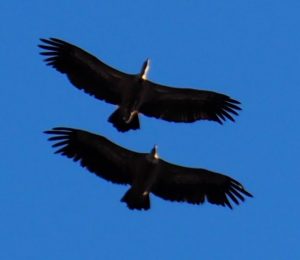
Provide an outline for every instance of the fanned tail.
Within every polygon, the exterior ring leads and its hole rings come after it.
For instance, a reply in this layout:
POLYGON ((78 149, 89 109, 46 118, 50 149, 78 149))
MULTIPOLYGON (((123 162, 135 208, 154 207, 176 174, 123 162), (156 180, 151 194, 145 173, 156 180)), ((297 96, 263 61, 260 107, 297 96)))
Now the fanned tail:
POLYGON ((125 122, 122 114, 120 108, 119 108, 111 114, 108 120, 109 122, 113 124, 113 125, 118 131, 122 132, 126 132, 132 129, 133 130, 140 129, 140 124, 138 114, 134 114, 130 121, 129 122, 125 122))
POLYGON ((128 208, 134 210, 132 209, 142 210, 142 209, 146 210, 150 209, 150 201, 149 194, 141 194, 141 193, 136 191, 131 188, 125 193, 125 194, 121 200, 121 202, 125 202, 127 204, 128 208))

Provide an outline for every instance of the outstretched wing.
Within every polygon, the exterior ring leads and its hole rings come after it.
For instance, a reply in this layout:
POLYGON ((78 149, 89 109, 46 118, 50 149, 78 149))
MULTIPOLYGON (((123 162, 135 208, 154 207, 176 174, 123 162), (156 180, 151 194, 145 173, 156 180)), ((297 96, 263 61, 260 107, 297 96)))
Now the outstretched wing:
POLYGON ((121 98, 126 90, 131 85, 127 84, 125 86, 120 83, 125 80, 130 80, 134 75, 123 73, 105 64, 95 57, 83 50, 71 44, 56 38, 52 38, 48 39, 40 39, 45 44, 37 45, 47 51, 39 53, 47 57, 45 60, 46 64, 53 67, 60 72, 66 74, 73 85, 98 99, 114 104, 120 104, 121 98))
POLYGON ((207 201, 210 203, 223 206, 226 206, 232 209, 231 201, 238 205, 240 201, 244 201, 244 196, 253 197, 250 193, 246 191, 240 183, 230 177, 203 169, 198 169, 190 168, 174 165, 160 159, 160 174, 156 182, 151 191, 156 195, 164 199, 172 201, 185 202, 196 204, 201 204, 207 201))
POLYGON ((51 146, 60 148, 54 153, 57 153, 72 159, 80 162, 81 166, 86 168, 91 172, 104 179, 119 184, 132 184, 133 174, 134 174, 129 164, 137 159, 141 154, 130 151, 113 143, 104 137, 80 130, 62 127, 58 127, 44 132, 47 134, 54 135, 47 140, 56 142, 51 146))
POLYGON ((233 116, 238 115, 237 111, 242 109, 239 106, 240 102, 233 99, 228 96, 214 92, 208 91, 184 88, 176 88, 159 85, 150 81, 145 81, 144 84, 148 87, 147 92, 147 97, 142 106, 140 112, 150 117, 160 118, 172 122, 193 122, 199 120, 208 120, 215 121, 221 124, 227 119, 234 121, 233 116))

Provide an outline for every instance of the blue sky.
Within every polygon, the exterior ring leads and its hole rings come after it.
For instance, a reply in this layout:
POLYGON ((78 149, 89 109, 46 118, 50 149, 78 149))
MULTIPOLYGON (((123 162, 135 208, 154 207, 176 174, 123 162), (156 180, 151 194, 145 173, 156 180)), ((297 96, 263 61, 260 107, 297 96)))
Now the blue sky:
POLYGON ((20 1, 12 0, 0 2, 0 49, 1 65, 0 94, 1 142, 0 181, 0 259, 238 259, 299 259, 300 226, 299 189, 300 184, 299 157, 300 32, 299 0, 207 1, 199 0, 173 1, 168 0, 138 1, 20 1), (93 99, 74 88, 65 77, 43 64, 37 45, 39 37, 58 37, 80 46, 116 68, 131 73, 138 72, 145 58, 151 58, 152 64, 149 79, 163 84, 207 89, 225 93, 241 101, 243 110, 235 123, 229 122, 222 126, 207 121, 190 124, 174 124, 142 117, 142 130, 123 134, 117 132, 106 120, 115 107, 93 99), (194 167, 200 167, 227 174, 240 181, 255 197, 232 210, 207 204, 199 206, 166 202, 152 195, 152 209, 147 212, 130 211, 119 201, 128 187, 112 185, 89 173, 68 159, 55 155, 42 131, 56 126, 76 127, 101 134, 127 148, 142 152, 148 151, 157 143, 161 157, 173 163, 194 167))

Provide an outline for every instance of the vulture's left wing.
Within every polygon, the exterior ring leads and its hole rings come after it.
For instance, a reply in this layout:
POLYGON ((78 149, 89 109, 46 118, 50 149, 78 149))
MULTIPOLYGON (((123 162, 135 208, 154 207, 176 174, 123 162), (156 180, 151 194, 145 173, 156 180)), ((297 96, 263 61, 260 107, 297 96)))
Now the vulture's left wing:
POLYGON ((150 81, 145 81, 144 83, 147 88, 147 95, 143 104, 140 110, 140 112, 150 117, 160 118, 172 122, 194 122, 198 120, 208 120, 215 121, 221 124, 227 119, 234 121, 233 116, 238 115, 237 111, 242 109, 239 106, 240 102, 233 99, 226 95, 210 91, 200 90, 185 88, 177 88, 159 85, 150 81))
POLYGON ((189 168, 175 165, 162 160, 160 160, 160 173, 156 183, 155 184, 152 189, 153 194, 170 201, 186 202, 194 204, 201 204, 207 201, 213 204, 226 206, 232 209, 231 201, 238 205, 240 201, 244 201, 244 196, 253 197, 250 193, 246 191, 242 185, 237 181, 225 175, 202 169, 189 168))

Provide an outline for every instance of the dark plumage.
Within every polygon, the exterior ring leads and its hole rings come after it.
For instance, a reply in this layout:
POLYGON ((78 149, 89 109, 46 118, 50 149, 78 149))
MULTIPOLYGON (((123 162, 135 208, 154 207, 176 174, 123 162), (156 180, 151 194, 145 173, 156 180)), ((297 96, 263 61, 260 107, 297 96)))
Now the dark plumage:
POLYGON ((238 204, 243 201, 245 196, 252 197, 239 182, 225 175, 202 169, 188 168, 172 164, 158 158, 157 151, 155 146, 150 153, 139 153, 128 150, 115 144, 104 137, 80 130, 62 127, 58 127, 44 133, 54 135, 48 139, 54 142, 53 147, 58 147, 57 153, 80 162, 81 166, 86 168, 100 177, 117 184, 128 184, 132 187, 125 193, 121 201, 126 203, 129 209, 148 210, 150 207, 150 201, 149 194, 151 193, 166 200, 182 202, 186 202, 194 204, 201 204, 207 201, 213 204, 224 206, 232 208, 231 202, 238 204))
POLYGON ((210 91, 200 90, 185 88, 177 88, 160 85, 147 80, 147 73, 149 69, 149 60, 147 59, 144 63, 140 73, 136 74, 127 74, 117 70, 105 64, 95 57, 83 50, 71 44, 56 38, 40 39, 44 44, 38 46, 46 51, 40 53, 46 57, 45 62, 60 72, 66 74, 73 85, 96 98, 112 104, 118 105, 118 109, 109 117, 109 121, 121 132, 140 128, 138 114, 141 113, 147 116, 161 119, 173 122, 183 122, 190 123, 199 120, 210 120, 215 121, 221 124, 227 119, 234 121, 233 115, 238 115, 239 106, 240 102, 233 99, 226 95, 210 91))

